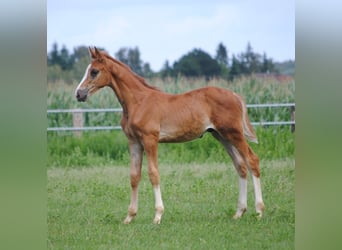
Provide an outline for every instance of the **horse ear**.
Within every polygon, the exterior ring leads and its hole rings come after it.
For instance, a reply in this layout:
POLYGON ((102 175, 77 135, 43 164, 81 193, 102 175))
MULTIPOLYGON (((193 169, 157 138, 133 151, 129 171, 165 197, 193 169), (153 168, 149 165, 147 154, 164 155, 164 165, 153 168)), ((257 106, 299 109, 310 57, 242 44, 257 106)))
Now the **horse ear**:
POLYGON ((96 59, 101 59, 102 57, 102 56, 99 50, 98 50, 95 46, 93 50, 90 46, 89 48, 89 51, 91 58, 95 60, 96 59))
POLYGON ((102 56, 100 54, 100 52, 94 45, 95 54, 96 52, 97 57, 98 57, 102 56))
POLYGON ((89 52, 89 53, 92 59, 96 59, 96 55, 94 50, 90 47, 88 48, 89 52))

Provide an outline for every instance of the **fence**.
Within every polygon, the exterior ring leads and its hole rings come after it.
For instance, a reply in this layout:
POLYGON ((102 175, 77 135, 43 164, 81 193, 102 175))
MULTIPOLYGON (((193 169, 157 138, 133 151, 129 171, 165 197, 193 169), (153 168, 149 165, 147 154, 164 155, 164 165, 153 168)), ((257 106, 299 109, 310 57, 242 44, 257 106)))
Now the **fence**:
MULTIPOLYGON (((80 134, 81 131, 90 130, 121 130, 121 126, 117 125, 118 126, 90 126, 84 127, 83 124, 84 124, 83 113, 92 112, 122 112, 122 108, 109 108, 105 109, 61 109, 47 110, 47 114, 60 113, 73 113, 73 127, 48 127, 46 131, 75 131, 76 134, 80 134)), ((294 132, 295 128, 295 103, 280 103, 276 104, 247 104, 247 108, 263 108, 286 107, 290 107, 291 117, 291 121, 269 121, 251 122, 253 126, 264 126, 287 125, 291 125, 291 131, 294 132)))

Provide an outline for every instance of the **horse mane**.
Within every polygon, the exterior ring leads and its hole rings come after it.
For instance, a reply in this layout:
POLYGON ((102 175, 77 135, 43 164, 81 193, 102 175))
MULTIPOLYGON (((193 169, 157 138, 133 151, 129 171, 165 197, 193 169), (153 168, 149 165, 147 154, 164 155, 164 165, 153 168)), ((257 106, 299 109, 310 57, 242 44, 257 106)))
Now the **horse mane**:
POLYGON ((112 57, 107 53, 103 51, 102 50, 102 55, 106 57, 106 58, 123 67, 127 70, 142 84, 146 87, 150 89, 151 89, 155 90, 160 91, 160 89, 154 86, 149 85, 145 80, 145 79, 136 73, 127 65, 120 61, 115 59, 112 57))

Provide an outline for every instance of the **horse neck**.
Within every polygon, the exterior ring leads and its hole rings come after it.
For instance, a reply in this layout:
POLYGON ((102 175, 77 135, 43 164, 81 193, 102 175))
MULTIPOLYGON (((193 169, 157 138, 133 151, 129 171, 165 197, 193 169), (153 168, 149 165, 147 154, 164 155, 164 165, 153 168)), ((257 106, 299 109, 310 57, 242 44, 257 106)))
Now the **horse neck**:
POLYGON ((154 88, 149 86, 144 82, 142 78, 136 75, 128 68, 113 60, 112 60, 111 64, 116 64, 111 68, 116 69, 115 72, 112 71, 113 80, 110 87, 113 89, 123 108, 128 110, 135 105, 139 105, 139 100, 140 100, 154 90, 154 88))

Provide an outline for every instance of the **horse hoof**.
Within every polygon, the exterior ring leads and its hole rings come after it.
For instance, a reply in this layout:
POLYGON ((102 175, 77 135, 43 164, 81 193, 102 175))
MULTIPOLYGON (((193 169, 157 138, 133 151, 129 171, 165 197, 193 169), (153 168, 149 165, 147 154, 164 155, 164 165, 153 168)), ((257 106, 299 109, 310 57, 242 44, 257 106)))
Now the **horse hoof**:
POLYGON ((161 218, 156 218, 158 217, 154 218, 153 223, 154 224, 159 225, 161 222, 161 218))
POLYGON ((235 220, 236 220, 242 217, 242 216, 246 211, 248 209, 244 208, 239 208, 235 214, 232 218, 235 220))
POLYGON ((157 207, 156 210, 155 216, 153 222, 155 224, 160 224, 162 215, 163 215, 164 211, 164 207, 157 207))
POLYGON ((235 220, 236 220, 240 218, 242 216, 235 215, 231 218, 235 220))
POLYGON ((262 213, 260 211, 259 214, 258 212, 256 216, 257 220, 260 220, 262 217, 262 213))
POLYGON ((134 217, 128 216, 127 216, 123 222, 125 224, 130 224, 133 218, 134 217))

